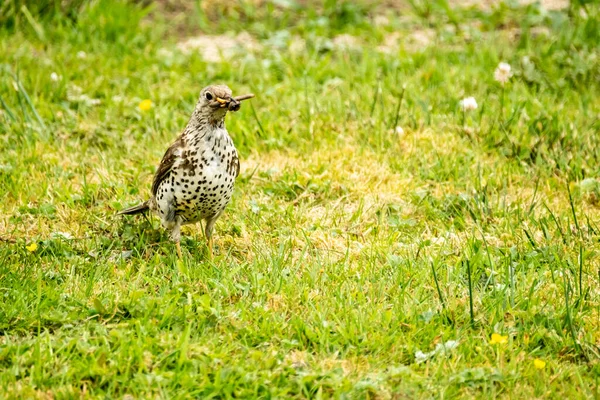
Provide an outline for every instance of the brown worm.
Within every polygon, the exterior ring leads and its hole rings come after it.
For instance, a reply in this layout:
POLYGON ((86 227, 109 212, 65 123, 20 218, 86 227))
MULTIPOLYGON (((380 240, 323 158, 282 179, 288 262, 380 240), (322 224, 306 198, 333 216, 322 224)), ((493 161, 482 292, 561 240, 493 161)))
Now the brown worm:
POLYGON ((241 101, 249 99, 255 97, 255 95, 253 94, 245 94, 247 95, 242 95, 234 97, 233 99, 237 101, 241 101))

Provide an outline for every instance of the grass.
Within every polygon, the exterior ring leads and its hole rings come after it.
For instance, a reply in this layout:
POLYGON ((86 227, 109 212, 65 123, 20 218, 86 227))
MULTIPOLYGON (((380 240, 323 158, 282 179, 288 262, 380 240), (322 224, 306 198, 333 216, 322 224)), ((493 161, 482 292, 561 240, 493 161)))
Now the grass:
POLYGON ((111 0, 101 0, 41 14, 15 0, 0 30, 0 381, 1 398, 232 398, 454 398, 597 398, 600 394, 600 259, 600 135, 600 10, 597 4, 573 1, 569 10, 545 11, 538 5, 501 4, 492 8, 461 8, 445 1, 413 2, 389 11, 380 5, 327 2, 311 8, 292 1, 257 7, 245 2, 205 2, 180 13, 156 4, 145 6, 111 0), (216 259, 209 263, 199 226, 184 229, 182 263, 156 219, 116 217, 115 211, 146 198, 159 157, 185 124, 201 88, 212 82, 226 83, 237 93, 255 92, 257 96, 226 121, 243 161, 232 204, 216 226, 216 259), (177 47, 188 35, 224 35, 234 39, 239 32, 250 34, 254 48, 233 50, 223 61, 211 62, 177 47), (511 63, 514 75, 504 90, 492 77, 500 61, 511 63), (474 95, 480 107, 463 115, 458 101, 474 95), (137 108, 144 98, 154 105, 147 113, 137 108))

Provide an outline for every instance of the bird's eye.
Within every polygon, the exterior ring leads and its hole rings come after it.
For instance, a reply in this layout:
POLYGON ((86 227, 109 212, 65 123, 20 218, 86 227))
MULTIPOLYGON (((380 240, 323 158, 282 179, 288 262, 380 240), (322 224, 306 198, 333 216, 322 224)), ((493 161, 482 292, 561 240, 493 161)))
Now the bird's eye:
POLYGON ((208 91, 205 95, 206 99, 210 101, 211 99, 212 101, 213 97, 211 93, 209 92, 208 91))

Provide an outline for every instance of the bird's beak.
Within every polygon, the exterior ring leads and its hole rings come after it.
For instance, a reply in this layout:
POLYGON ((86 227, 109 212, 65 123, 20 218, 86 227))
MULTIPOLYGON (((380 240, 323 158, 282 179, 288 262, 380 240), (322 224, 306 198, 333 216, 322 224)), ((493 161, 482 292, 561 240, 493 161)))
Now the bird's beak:
POLYGON ((245 95, 233 97, 228 99, 224 99, 219 97, 215 97, 215 101, 211 105, 215 107, 226 108, 230 111, 238 111, 240 108, 240 102, 254 97, 254 94, 249 94, 245 95))

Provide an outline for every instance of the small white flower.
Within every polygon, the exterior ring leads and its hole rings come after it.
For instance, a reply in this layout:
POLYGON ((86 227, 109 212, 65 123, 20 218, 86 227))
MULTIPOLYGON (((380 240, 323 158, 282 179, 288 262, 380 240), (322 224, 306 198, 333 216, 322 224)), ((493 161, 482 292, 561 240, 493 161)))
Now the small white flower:
POLYGON ((460 343, 455 340, 450 340, 444 343, 438 343, 433 351, 428 352, 424 353, 420 350, 415 351, 415 361, 417 364, 422 363, 433 357, 438 354, 450 355, 452 350, 456 349, 460 343))
POLYGON ((161 58, 166 59, 172 59, 174 56, 175 55, 173 51, 165 48, 160 48, 157 53, 161 58))
POLYGON ((295 55, 303 53, 306 51, 306 41, 298 36, 295 36, 295 38, 294 36, 289 44, 288 49, 291 54, 295 54, 295 55))
POLYGON ((594 192, 595 191, 599 188, 600 188, 600 181, 599 181, 594 178, 587 178, 580 182, 579 184, 581 192, 585 194, 594 192))
POLYGON ((84 94, 79 94, 69 93, 67 96, 68 101, 73 102, 81 103, 85 104, 89 106, 92 106, 101 104, 101 100, 100 99, 92 98, 84 94))
POLYGON ((478 106, 476 101, 474 97, 468 97, 460 101, 460 105, 464 112, 465 111, 469 111, 477 109, 478 106))
POLYGON ((82 51, 79 51, 77 54, 77 58, 82 59, 86 58, 87 56, 86 52, 82 51))
POLYGON ((445 352, 450 351, 458 347, 459 343, 459 341, 453 340, 448 340, 448 341, 442 344, 437 344, 435 349, 436 353, 445 352))
POLYGON ((446 238, 442 236, 437 236, 439 237, 434 237, 431 239, 431 243, 434 245, 444 245, 442 244, 446 243, 446 238))
POLYGON ((71 240, 75 238, 69 233, 67 232, 53 232, 51 235, 52 238, 61 238, 67 240, 71 240))
POLYGON ((395 129, 395 133, 399 135, 404 135, 405 132, 404 131, 402 127, 398 126, 395 129))
POLYGON ((51 80, 55 82, 59 81, 60 78, 58 74, 54 72, 53 71, 50 75, 51 80))
POLYGON ((499 82, 503 85, 508 82, 508 81, 512 75, 511 68, 511 67, 508 63, 501 62, 498 66, 494 72, 494 79, 499 82))
POLYGON ((431 356, 429 353, 426 354, 419 350, 418 349, 415 353, 415 360, 417 364, 422 363, 428 360, 431 356))

